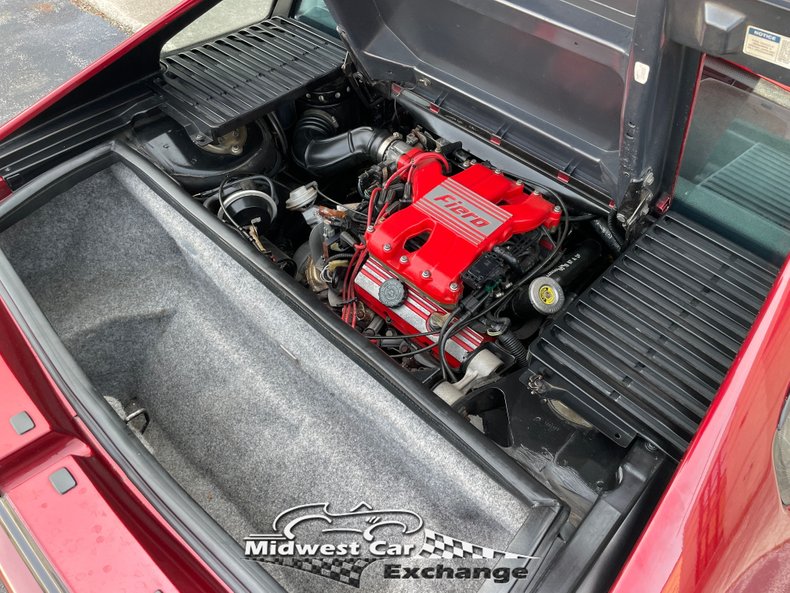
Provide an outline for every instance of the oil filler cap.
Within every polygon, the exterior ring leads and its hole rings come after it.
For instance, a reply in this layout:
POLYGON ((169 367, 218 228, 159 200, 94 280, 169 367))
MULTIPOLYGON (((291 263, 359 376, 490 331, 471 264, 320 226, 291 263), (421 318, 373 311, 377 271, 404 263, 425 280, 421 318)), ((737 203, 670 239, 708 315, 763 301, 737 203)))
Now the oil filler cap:
POLYGON ((395 278, 391 278, 384 281, 380 286, 378 296, 380 302, 388 308, 392 308, 400 306, 404 302, 406 295, 406 291, 405 287, 401 281, 395 278))
POLYGON ((565 299, 564 292, 561 286, 552 278, 548 276, 542 276, 535 279, 530 283, 528 291, 530 301, 535 310, 544 315, 550 315, 558 312, 562 309, 565 299))

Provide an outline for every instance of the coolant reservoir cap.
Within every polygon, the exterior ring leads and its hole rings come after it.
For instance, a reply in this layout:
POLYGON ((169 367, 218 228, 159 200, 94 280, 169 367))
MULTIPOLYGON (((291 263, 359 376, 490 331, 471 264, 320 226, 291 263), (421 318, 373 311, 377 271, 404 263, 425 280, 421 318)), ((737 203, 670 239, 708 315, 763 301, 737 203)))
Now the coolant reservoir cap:
POLYGON ((545 315, 554 314, 561 310, 565 300, 564 292, 561 286, 552 278, 548 276, 542 276, 534 279, 530 284, 528 291, 530 301, 536 311, 545 315))
POLYGON ((380 285, 378 297, 380 302, 388 308, 392 308, 400 306, 404 302, 406 295, 406 291, 405 287, 401 281, 395 278, 391 278, 386 280, 380 285))

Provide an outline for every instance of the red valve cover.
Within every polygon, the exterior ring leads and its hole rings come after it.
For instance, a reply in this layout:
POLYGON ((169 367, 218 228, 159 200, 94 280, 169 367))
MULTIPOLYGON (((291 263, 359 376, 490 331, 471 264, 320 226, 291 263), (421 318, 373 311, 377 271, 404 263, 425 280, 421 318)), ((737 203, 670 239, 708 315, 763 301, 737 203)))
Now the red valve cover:
MULTIPOLYGON (((513 235, 531 231, 543 225, 550 229, 560 222, 560 212, 555 210, 553 205, 539 195, 525 193, 523 186, 481 164, 475 164, 453 176, 445 176, 439 160, 423 160, 411 174, 413 203, 380 222, 366 237, 368 251, 379 261, 435 302, 451 306, 456 305, 462 294, 461 274, 483 253, 506 241, 513 235), (406 241, 420 236, 422 244, 412 251, 407 250, 406 241)), ((402 157, 400 165, 406 165, 418 152, 414 151, 402 157)))

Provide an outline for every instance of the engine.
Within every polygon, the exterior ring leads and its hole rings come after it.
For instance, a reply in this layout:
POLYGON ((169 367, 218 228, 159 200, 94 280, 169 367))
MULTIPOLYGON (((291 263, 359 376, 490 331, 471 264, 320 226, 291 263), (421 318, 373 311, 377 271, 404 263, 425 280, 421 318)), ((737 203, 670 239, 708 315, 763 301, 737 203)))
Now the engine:
MULTIPOLYGON (((409 201, 405 206, 389 215, 385 214, 368 226, 365 233, 367 258, 354 279, 357 295, 371 309, 405 334, 421 335, 416 340, 425 346, 437 342, 437 333, 466 295, 493 288, 512 274, 523 273, 539 251, 539 228, 550 229, 557 227, 561 216, 561 209, 535 192, 525 191, 523 183, 509 178, 499 171, 479 163, 471 164, 456 174, 450 174, 448 161, 439 154, 412 149, 399 159, 396 179, 407 182, 409 201)), ((491 337, 472 328, 465 328, 447 340, 447 356, 456 367, 491 337)))
MULTIPOLYGON (((252 155, 193 190, 197 199, 250 241, 254 247, 303 284, 346 322, 408 371, 428 373, 429 383, 461 384, 475 359, 471 376, 483 376, 502 365, 526 365, 528 356, 524 343, 538 331, 543 320, 563 307, 563 288, 601 255, 596 242, 591 249, 578 240, 575 252, 565 242, 572 226, 562 198, 551 191, 508 173, 466 151, 460 143, 436 136, 421 126, 391 128, 344 125, 354 117, 343 96, 337 104, 305 105, 290 129, 290 142, 278 128, 260 124, 230 135, 252 155), (279 136, 291 159, 272 158, 272 145, 279 136)), ((165 130, 161 144, 178 143, 179 136, 165 130)), ((180 180, 183 176, 173 162, 163 167, 180 180)), ((187 141, 178 145, 186 152, 199 150, 187 141)), ((140 149, 153 151, 146 143, 140 149)))

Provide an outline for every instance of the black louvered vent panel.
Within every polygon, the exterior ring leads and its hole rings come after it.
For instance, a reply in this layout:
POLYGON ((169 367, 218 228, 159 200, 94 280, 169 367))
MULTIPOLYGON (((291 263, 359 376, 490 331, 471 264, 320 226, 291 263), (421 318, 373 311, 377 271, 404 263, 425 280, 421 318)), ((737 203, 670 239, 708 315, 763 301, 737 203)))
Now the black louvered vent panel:
POLYGON ((183 125, 191 136, 201 143, 226 133, 271 111, 282 101, 293 98, 337 74, 345 56, 345 50, 339 43, 303 23, 290 19, 276 17, 208 42, 165 57, 162 61, 163 73, 154 83, 165 100, 163 110, 183 125))
POLYGON ((770 289, 778 270, 688 219, 672 213, 664 217, 622 255, 605 274, 558 318, 531 347, 533 360, 523 380, 528 383, 533 372, 542 376, 538 387, 551 390, 548 395, 563 400, 616 442, 626 445, 640 434, 677 458, 682 455, 731 364, 770 289))

